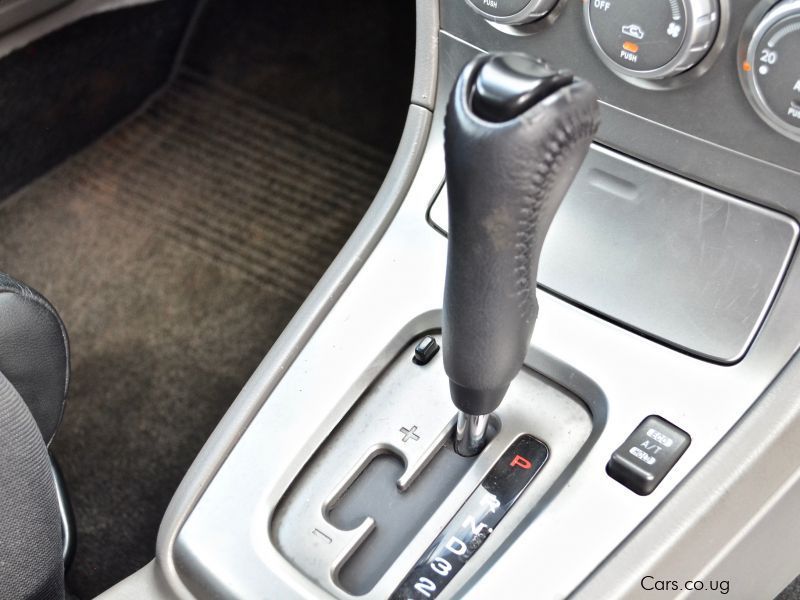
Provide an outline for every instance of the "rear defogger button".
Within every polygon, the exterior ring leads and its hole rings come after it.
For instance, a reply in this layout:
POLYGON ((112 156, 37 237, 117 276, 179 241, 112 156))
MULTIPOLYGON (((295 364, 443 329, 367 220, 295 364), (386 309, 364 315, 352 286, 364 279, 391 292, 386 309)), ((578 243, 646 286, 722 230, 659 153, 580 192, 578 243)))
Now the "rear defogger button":
POLYGON ((609 475, 639 495, 647 495, 653 492, 688 447, 691 441, 690 436, 684 431, 660 417, 654 415, 646 418, 611 456, 606 468, 609 475))

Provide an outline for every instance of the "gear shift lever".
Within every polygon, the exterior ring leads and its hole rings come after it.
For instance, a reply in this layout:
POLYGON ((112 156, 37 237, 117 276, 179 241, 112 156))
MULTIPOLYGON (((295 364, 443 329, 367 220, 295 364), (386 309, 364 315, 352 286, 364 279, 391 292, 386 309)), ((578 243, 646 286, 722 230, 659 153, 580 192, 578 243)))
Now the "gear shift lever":
POLYGON ((597 125, 597 102, 594 87, 564 71, 555 71, 541 61, 522 54, 493 54, 477 56, 462 71, 451 94, 445 120, 445 150, 449 213, 448 252, 443 321, 443 356, 453 401, 459 411, 455 446, 460 455, 474 455, 483 448, 489 414, 498 408, 511 382, 521 369, 539 310, 535 295, 539 258, 549 225, 587 152, 597 125))

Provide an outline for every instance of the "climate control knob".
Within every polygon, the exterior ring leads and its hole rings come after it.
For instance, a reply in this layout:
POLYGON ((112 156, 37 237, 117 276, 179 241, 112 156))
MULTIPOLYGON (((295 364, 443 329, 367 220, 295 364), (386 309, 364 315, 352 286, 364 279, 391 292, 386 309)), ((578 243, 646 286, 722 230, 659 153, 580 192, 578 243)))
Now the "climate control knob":
POLYGON ((646 79, 662 79, 679 74, 697 64, 709 51, 719 29, 719 0, 587 0, 584 5, 584 14, 591 41, 602 59, 612 70, 624 76, 646 79))
POLYGON ((559 0, 466 0, 468 5, 487 20, 495 23, 509 25, 520 25, 540 19, 549 13, 559 0))
POLYGON ((783 0, 772 7, 757 25, 749 38, 744 40, 739 54, 744 56, 740 63, 740 77, 748 99, 762 118, 772 127, 788 137, 800 141, 800 62, 800 0, 783 0))

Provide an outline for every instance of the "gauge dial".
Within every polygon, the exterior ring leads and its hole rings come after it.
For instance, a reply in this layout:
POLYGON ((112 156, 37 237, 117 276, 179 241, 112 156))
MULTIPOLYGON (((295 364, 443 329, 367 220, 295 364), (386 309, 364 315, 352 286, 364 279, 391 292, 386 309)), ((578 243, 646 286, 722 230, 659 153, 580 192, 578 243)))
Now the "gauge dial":
POLYGON ((762 118, 775 129, 786 136, 800 140, 800 61, 800 0, 785 0, 775 5, 764 17, 754 31, 747 45, 745 59, 740 66, 740 74, 748 98, 762 118))

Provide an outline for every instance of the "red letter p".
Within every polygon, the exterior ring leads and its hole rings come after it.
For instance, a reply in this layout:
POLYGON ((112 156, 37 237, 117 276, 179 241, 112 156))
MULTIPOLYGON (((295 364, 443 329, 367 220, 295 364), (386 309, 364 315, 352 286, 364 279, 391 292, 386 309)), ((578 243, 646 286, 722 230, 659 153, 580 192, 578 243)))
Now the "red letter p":
POLYGON ((512 460, 510 464, 511 467, 520 467, 524 469, 530 469, 532 466, 531 462, 527 459, 517 454, 512 460))

